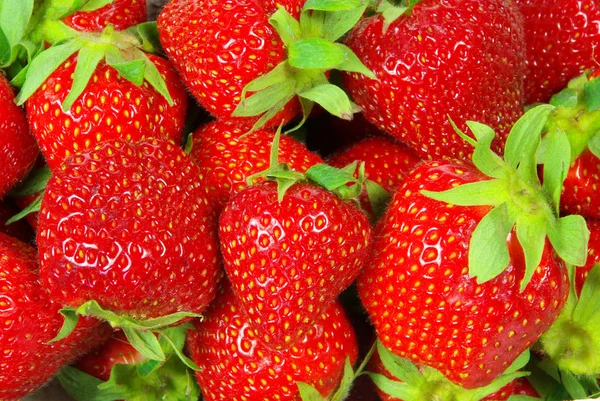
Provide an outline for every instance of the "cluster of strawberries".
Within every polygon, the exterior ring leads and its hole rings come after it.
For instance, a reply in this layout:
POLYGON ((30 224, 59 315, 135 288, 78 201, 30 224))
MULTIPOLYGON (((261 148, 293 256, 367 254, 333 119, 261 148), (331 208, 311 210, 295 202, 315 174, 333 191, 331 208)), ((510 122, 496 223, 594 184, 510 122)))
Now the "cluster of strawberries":
POLYGON ((55 376, 68 394, 78 401, 123 400, 291 401, 394 400, 487 401, 585 398, 600 395, 600 266, 600 198, 595 198, 600 177, 600 82, 593 53, 600 36, 600 4, 593 0, 370 0, 170 0, 155 22, 147 22, 144 0, 3 0, 0 5, 0 217, 0 319, 0 401, 14 401, 34 392, 55 376))

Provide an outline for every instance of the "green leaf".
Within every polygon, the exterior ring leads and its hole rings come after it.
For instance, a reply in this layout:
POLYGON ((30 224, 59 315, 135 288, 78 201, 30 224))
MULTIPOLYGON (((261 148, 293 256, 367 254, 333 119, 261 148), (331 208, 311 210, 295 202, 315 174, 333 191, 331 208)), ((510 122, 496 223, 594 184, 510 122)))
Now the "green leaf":
POLYGON ((565 388, 569 394, 574 399, 578 399, 582 400, 587 398, 587 394, 584 388, 579 382, 575 376, 570 373, 566 371, 561 371, 561 381, 565 388))
POLYGON ((68 95, 62 103, 62 107, 64 111, 69 111, 74 103, 84 91, 93 75, 100 61, 104 59, 106 52, 106 46, 91 43, 81 48, 78 54, 77 63, 74 74, 73 83, 68 95))
POLYGON ((29 174, 25 180, 12 190, 9 194, 9 196, 15 198, 27 196, 31 195, 36 194, 45 190, 47 183, 52 175, 48 166, 43 167, 35 170, 29 174))
POLYGON ((350 361, 350 357, 346 356, 344 365, 344 369, 341 381, 337 391, 329 398, 329 401, 341 401, 345 400, 348 396, 350 392, 353 382, 355 379, 355 373, 353 369, 352 364, 350 361))
POLYGON ((15 102, 20 106, 43 84, 53 71, 60 67, 69 57, 83 47, 83 42, 75 39, 59 44, 55 45, 43 52, 33 59, 27 70, 25 82, 20 92, 16 97, 15 102))
POLYGON ((136 373, 141 377, 147 377, 153 373, 162 366, 165 364, 161 361, 153 360, 145 360, 136 364, 136 373))
POLYGON ((359 0, 307 0, 303 7, 303 11, 308 10, 333 11, 351 10, 363 6, 363 1, 359 0))
POLYGON ((346 120, 351 120, 354 113, 359 111, 354 103, 352 103, 345 92, 334 84, 323 84, 302 92, 297 95, 301 97, 312 101, 320 105, 331 114, 346 120))
POLYGON ((564 131, 557 129, 547 133, 544 139, 544 143, 546 148, 544 160, 543 183, 543 187, 550 196, 553 202, 556 214, 558 215, 559 209, 560 198, 564 181, 567 175, 571 160, 571 149, 568 137, 564 131))
POLYGON ((277 65, 274 69, 250 82, 243 88, 241 96, 243 102, 246 98, 247 92, 258 92, 278 84, 291 81, 293 80, 289 67, 285 61, 277 65))
POLYGON ((315 388, 308 384, 303 382, 297 382, 297 384, 302 401, 327 401, 323 397, 315 388))
POLYGON ((122 388, 106 389, 99 389, 98 386, 105 382, 70 366, 66 366, 58 373, 57 378, 63 388, 72 398, 78 401, 111 401, 129 399, 130 394, 122 388))
POLYGON ((93 11, 103 7, 114 2, 116 0, 87 0, 84 5, 77 10, 77 11, 86 12, 93 11))
POLYGON ((532 217, 527 215, 522 215, 517 218, 516 227, 517 238, 522 247, 525 258, 525 274, 520 286, 521 292, 523 292, 533 276, 541 261, 546 241, 546 223, 543 219, 536 216, 532 217))
POLYGON ((587 259, 587 248, 590 234, 584 218, 578 215, 569 215, 556 220, 556 222, 547 226, 548 233, 548 237, 556 253, 567 263, 577 266, 583 266, 587 259))
POLYGON ((106 56, 107 64, 116 69, 122 77, 128 80, 137 86, 141 86, 144 82, 144 78, 146 65, 146 60, 137 60, 127 61, 122 58, 118 58, 115 54, 109 52, 106 56))
POLYGON ((477 278, 477 282, 481 284, 490 280, 496 277, 504 271, 510 261, 510 257, 507 244, 507 238, 515 222, 510 218, 506 204, 503 204, 494 208, 487 214, 482 219, 473 232, 469 248, 469 276, 477 278))
POLYGON ((332 41, 337 41, 350 30, 354 27, 363 15, 368 5, 366 1, 365 4, 352 9, 329 12, 325 13, 325 18, 322 29, 322 38, 332 41))
POLYGON ((11 49, 22 40, 33 12, 34 4, 34 0, 19 0, 17 1, 5 0, 0 3, 0 28, 9 44, 11 49))
POLYGON ((41 193, 36 199, 20 212, 10 218, 6 221, 5 225, 9 225, 24 218, 28 215, 37 212, 41 209, 41 205, 43 196, 41 193))
POLYGON ((55 337, 47 343, 52 343, 57 342, 66 338, 74 331, 77 325, 79 320, 79 316, 74 308, 64 308, 60 310, 60 314, 63 316, 64 320, 63 324, 59 332, 55 337))
POLYGON ((371 207, 373 211, 375 220, 379 219, 385 210, 392 196, 381 186, 375 182, 368 179, 365 183, 366 190, 371 207))
POLYGON ((141 44, 140 49, 147 53, 156 53, 162 48, 160 43, 158 31, 157 26, 155 21, 149 21, 135 26, 128 29, 127 32, 132 34, 139 39, 141 44))
POLYGON ((123 327, 122 329, 130 344, 146 358, 159 361, 164 361, 166 357, 162 349, 156 336, 153 332, 136 329, 129 327, 123 327))
POLYGON ((587 82, 584 86, 584 95, 583 95, 587 110, 590 112, 592 112, 600 109, 600 79, 596 78, 587 82))
POLYGON ((597 132, 589 139, 588 143, 588 147, 589 149, 596 157, 600 159, 600 132, 597 132))
POLYGON ((295 82, 287 80, 271 86, 261 91, 254 94, 248 98, 241 101, 232 114, 232 117, 247 117, 259 115, 264 113, 278 104, 284 99, 291 99, 295 94, 295 82))
MULTIPOLYGON (((472 159, 476 167, 487 176, 495 178, 506 178, 507 174, 507 166, 500 156, 499 156, 491 150, 491 144, 496 136, 494 130, 488 126, 477 122, 467 121, 467 125, 476 138, 475 148, 472 159)), ((454 124, 452 120, 449 120, 457 132, 461 134, 460 130, 454 124)), ((473 140, 467 137, 468 142, 473 140)), ((465 134, 462 134, 464 139, 465 134)))
POLYGON ((317 38, 309 38, 296 41, 292 43, 288 46, 288 63, 293 67, 301 69, 312 69, 327 70, 335 68, 347 60, 347 56, 342 47, 325 39, 317 38))
POLYGON ((166 84, 162 76, 153 62, 144 54, 140 51, 140 56, 145 60, 146 64, 144 72, 144 78, 148 83, 152 87, 165 99, 171 107, 174 103, 174 102, 169 92, 166 84))
POLYGON ((414 398, 415 392, 409 384, 396 381, 389 379, 384 375, 368 372, 365 374, 367 374, 378 388, 383 392, 389 395, 395 399, 406 400, 417 400, 414 398))
POLYGON ((171 348, 184 365, 193 370, 196 371, 200 370, 200 367, 196 364, 193 361, 183 354, 182 348, 175 344, 173 340, 169 336, 167 332, 163 331, 158 331, 158 334, 170 344, 171 348))
POLYGON ((384 19, 386 27, 395 21, 401 16, 407 13, 410 8, 405 6, 397 6, 393 3, 387 0, 381 0, 378 7, 377 12, 381 14, 384 19))
POLYGON ((300 38, 302 34, 300 27, 300 23, 281 6, 279 6, 277 11, 269 18, 269 22, 275 29, 279 35, 286 47, 289 47, 292 43, 300 38))
POLYGON ((436 200, 450 204, 460 206, 495 206, 503 203, 510 199, 506 181, 498 179, 475 182, 464 184, 442 192, 420 191, 423 195, 436 200))
POLYGON ((505 374, 510 374, 518 371, 526 366, 530 359, 530 351, 531 350, 527 349, 514 360, 512 364, 508 367, 504 373, 505 374))
POLYGON ((600 309, 600 264, 596 263, 588 275, 584 283, 580 296, 579 301, 576 306, 572 316, 573 320, 582 326, 588 328, 589 332, 596 333, 600 330, 600 315, 598 312, 600 309))
POLYGON ((354 183, 359 182, 352 173, 324 164, 317 164, 306 170, 306 177, 328 190, 331 191, 339 187, 344 186, 349 183, 354 183))
POLYGON ((372 79, 376 79, 375 74, 367 68, 351 49, 346 46, 341 44, 336 45, 345 53, 346 60, 341 63, 337 65, 336 69, 342 71, 355 72, 360 73, 372 79))
POLYGON ((577 106, 578 102, 578 92, 570 88, 567 88, 551 97, 550 102, 549 102, 552 106, 566 108, 573 108, 577 106))
POLYGON ((10 62, 12 54, 12 47, 6 35, 0 26, 0 67, 6 66, 10 62))
POLYGON ((391 352, 379 341, 377 341, 377 351, 384 366, 393 376, 401 381, 411 385, 417 387, 425 381, 425 379, 414 363, 407 359, 399 357, 391 352))

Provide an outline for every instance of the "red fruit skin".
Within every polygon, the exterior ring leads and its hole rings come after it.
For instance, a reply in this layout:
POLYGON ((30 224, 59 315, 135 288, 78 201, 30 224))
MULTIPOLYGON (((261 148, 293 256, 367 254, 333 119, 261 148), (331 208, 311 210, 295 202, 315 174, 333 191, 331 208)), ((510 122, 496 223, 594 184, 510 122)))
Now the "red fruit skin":
POLYGON ((515 3, 523 17, 527 50, 527 66, 525 80, 525 99, 527 104, 538 102, 546 102, 556 93, 563 89, 571 79, 580 75, 584 70, 597 66, 597 55, 595 51, 600 37, 600 31, 597 27, 600 23, 600 4, 595 0, 564 0, 559 2, 551 0, 515 0, 515 3))
MULTIPOLYGON (((306 0, 223 0, 219 1, 203 0, 171 0, 162 11, 157 20, 160 39, 166 53, 192 94, 202 106, 218 119, 253 124, 259 117, 231 117, 232 113, 240 102, 242 89, 253 80, 270 71, 286 58, 283 42, 267 20, 281 6, 297 19, 306 0)), ((268 127, 278 126, 283 121, 289 121, 300 112, 300 104, 295 98, 265 125, 268 127)))
POLYGON ((352 30, 345 42, 377 77, 377 82, 357 73, 344 73, 344 85, 361 108, 367 120, 393 136, 408 143, 423 159, 452 158, 467 159, 474 149, 456 134, 448 120, 448 116, 464 131, 468 119, 489 125, 498 132, 493 148, 501 153, 507 135, 513 124, 523 113, 524 38, 521 17, 513 4, 506 0, 425 0, 415 5, 410 14, 400 17, 385 29, 383 17, 377 16, 363 19, 352 30))
POLYGON ((174 102, 174 106, 169 106, 166 100, 146 82, 140 87, 121 77, 116 70, 101 62, 83 94, 74 103, 69 111, 63 111, 61 106, 72 85, 77 59, 76 55, 70 57, 61 67, 54 71, 42 86, 27 101, 27 115, 31 129, 37 140, 50 168, 54 171, 71 155, 88 149, 92 149, 102 141, 115 140, 137 141, 143 138, 168 138, 180 144, 186 115, 187 96, 184 88, 168 61, 153 55, 148 55, 163 77, 174 102))
POLYGON ((12 223, 6 226, 6 222, 20 211, 10 200, 6 199, 1 201, 0 202, 0 232, 4 233, 25 243, 34 243, 35 235, 30 226, 23 219, 12 223))
POLYGON ((56 301, 76 308, 88 300, 96 300, 101 306, 138 319, 157 317, 181 311, 201 313, 215 295, 220 276, 216 227, 216 222, 199 179, 199 169, 188 155, 172 142, 157 139, 139 143, 106 142, 95 149, 70 158, 61 169, 56 171, 48 183, 41 206, 37 239, 43 282, 56 301))
POLYGON ((39 153, 39 149, 34 138, 29 131, 25 114, 22 109, 14 104, 15 95, 6 78, 0 72, 0 132, 2 133, 0 139, 0 199, 19 181, 26 176, 33 166, 39 153))
POLYGON ((597 196, 600 185, 600 160, 587 149, 572 162, 563 185, 563 189, 560 202, 561 211, 566 214, 579 214, 588 219, 600 220, 600 198, 597 196))
POLYGON ((115 0, 111 3, 94 11, 86 12, 78 12, 62 19, 66 25, 78 31, 89 32, 100 32, 109 25, 113 25, 116 30, 123 30, 147 21, 147 6, 145 0, 115 0))
POLYGON ((53 302, 43 290, 39 281, 37 255, 35 249, 0 232, 0 350, 0 399, 4 401, 18 400, 42 386, 54 376, 64 366, 102 342, 110 335, 110 327, 90 318, 82 318, 73 333, 65 339, 54 343, 47 343, 57 335, 64 321, 59 312, 61 306, 53 302))
POLYGON ((136 364, 145 360, 144 356, 139 353, 135 348, 131 346, 123 332, 118 331, 106 342, 101 347, 97 348, 77 361, 75 367, 80 370, 103 381, 109 381, 112 368, 118 364, 136 364))
POLYGON ((191 358, 201 369, 195 373, 205 401, 228 400, 258 400, 269 399, 283 401, 300 401, 297 384, 299 380, 315 387, 323 396, 327 396, 334 391, 340 382, 346 357, 353 363, 357 360, 358 347, 352 327, 339 303, 335 302, 319 315, 318 320, 294 346, 286 350, 276 351, 269 348, 256 338, 251 327, 254 322, 241 312, 241 308, 229 286, 221 291, 208 311, 203 322, 195 321, 196 330, 188 331, 187 347, 191 358))
POLYGON ((532 345, 558 316, 567 298, 569 287, 566 269, 553 255, 549 242, 545 247, 541 262, 524 292, 520 293, 520 282, 524 273, 524 257, 514 235, 508 237, 511 262, 505 271, 490 281, 480 284, 468 275, 468 249, 472 232, 489 208, 453 206, 427 198, 420 191, 443 191, 457 185, 488 179, 468 164, 455 161, 423 163, 410 173, 394 196, 392 202, 376 228, 372 252, 363 274, 357 280, 359 295, 369 314, 383 344, 397 355, 411 359, 415 363, 428 365, 439 370, 454 382, 466 388, 484 387, 505 371, 515 358, 532 345))
MULTIPOLYGON (((212 203, 219 214, 229 199, 247 186, 246 180, 250 176, 261 172, 269 167, 270 152, 273 142, 275 132, 270 130, 259 130, 246 135, 248 128, 230 124, 220 121, 214 121, 199 128, 193 135, 193 148, 191 154, 201 169, 205 184, 209 192, 214 199, 212 203)), ((292 171, 305 172, 312 166, 324 162, 319 156, 309 151, 303 144, 288 136, 283 135, 280 139, 280 144, 278 154, 280 163, 286 163, 292 171)), ((254 183, 262 182, 264 178, 254 179, 254 183)))
POLYGON ((515 380, 515 385, 513 390, 512 395, 519 395, 540 398, 539 394, 526 378, 519 378, 515 380))
POLYGON ((600 262, 600 221, 587 220, 587 226, 590 232, 590 237, 588 245, 588 256, 585 265, 581 267, 576 267, 576 273, 575 277, 576 289, 578 295, 581 294, 581 291, 589 273, 591 271, 595 264, 600 262))
POLYGON ((288 347, 302 337, 314 324, 317 318, 358 275, 367 256, 371 240, 371 228, 366 215, 353 205, 345 202, 326 190, 311 184, 297 184, 288 189, 281 203, 277 199, 277 183, 269 181, 247 188, 239 193, 228 203, 220 217, 219 236, 225 270, 242 307, 254 324, 256 335, 275 348, 288 347))
MULTIPOLYGON (((39 193, 37 194, 29 195, 22 197, 13 199, 16 205, 22 210, 27 207, 36 200, 39 195, 44 193, 39 193)), ((39 212, 35 212, 27 215, 25 219, 34 232, 37 232, 38 226, 39 212)))

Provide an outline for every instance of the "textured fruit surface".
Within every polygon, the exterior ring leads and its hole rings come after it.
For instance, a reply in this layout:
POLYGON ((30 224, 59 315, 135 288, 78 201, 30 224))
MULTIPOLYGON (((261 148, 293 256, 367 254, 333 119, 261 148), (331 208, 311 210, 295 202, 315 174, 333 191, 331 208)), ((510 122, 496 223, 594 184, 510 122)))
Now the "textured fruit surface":
POLYGON ((565 0, 561 1, 547 0, 514 0, 523 17, 527 49, 527 64, 525 84, 525 99, 528 104, 539 102, 547 102, 551 96, 564 88, 569 80, 581 74, 585 69, 597 66, 597 57, 596 48, 600 39, 600 4, 595 0, 565 0))
POLYGON ((214 297, 219 276, 217 239, 214 217, 207 203, 206 193, 199 180, 199 169, 188 155, 172 142, 157 139, 139 143, 106 142, 95 149, 72 157, 51 177, 45 192, 40 213, 37 241, 39 249, 42 278, 53 298, 66 305, 77 307, 89 300, 96 300, 102 307, 125 313, 136 318, 158 317, 180 311, 200 313, 214 297))
POLYGON ((555 259, 547 242, 540 264, 523 293, 519 286, 525 270, 522 251, 513 234, 508 237, 511 260, 506 270, 492 280, 480 284, 468 274, 468 250, 472 232, 489 208, 453 206, 430 199, 421 194, 421 190, 442 191, 454 186, 487 179, 466 163, 450 162, 426 162, 411 172, 397 191, 376 229, 372 255, 358 281, 359 294, 383 344, 395 354, 438 369, 454 382, 466 388, 480 387, 488 384, 499 375, 552 324, 560 312, 567 297, 569 284, 565 268, 555 259))
POLYGON ((577 293, 580 294, 584 283, 589 273, 596 263, 600 263, 600 222, 590 220, 586 222, 590 233, 590 237, 588 247, 588 257, 585 266, 580 267, 576 267, 576 276, 575 280, 577 293))
POLYGON ((377 77, 377 82, 359 74, 345 74, 345 86, 371 123, 415 148, 422 158, 467 158, 473 149, 455 133, 448 120, 448 116, 461 128, 465 128, 465 121, 472 120, 486 124, 497 130, 499 137, 495 143, 495 149, 501 151, 507 132, 523 112, 524 37, 521 18, 513 4, 503 0, 425 0, 415 5, 409 14, 400 17, 385 29, 383 17, 377 16, 364 19, 355 26, 346 40, 347 44, 377 77))
POLYGON ((195 322, 196 329, 188 333, 188 349, 192 358, 201 368, 196 375, 206 401, 235 400, 300 401, 296 382, 300 381, 312 385, 324 396, 329 395, 340 382, 345 360, 349 358, 352 364, 356 361, 358 350, 354 333, 341 305, 336 302, 320 314, 317 321, 294 346, 286 350, 276 351, 266 347, 256 337, 251 329, 253 320, 242 313, 236 298, 229 288, 224 288, 207 312, 205 322, 195 322))
POLYGON ((275 347, 288 347, 306 334, 317 318, 357 276, 367 256, 371 238, 371 229, 367 216, 351 203, 346 203, 330 192, 311 184, 297 184, 288 189, 282 201, 278 202, 277 183, 270 181, 247 188, 239 193, 228 203, 220 217, 219 237, 226 272, 243 309, 254 323, 256 335, 275 347))
POLYGON ((113 25, 116 30, 124 30, 135 25, 140 24, 147 21, 147 8, 145 0, 115 0, 111 3, 94 11, 86 12, 77 12, 61 20, 68 26, 79 31, 88 32, 98 32, 103 30, 109 25, 113 25))
POLYGON ((36 160, 39 150, 35 141, 34 137, 30 134, 25 115, 22 109, 14 104, 15 95, 7 80, 1 72, 0 75, 0 165, 0 199, 21 179, 26 175, 33 166, 36 160))
MULTIPOLYGON (((246 179, 252 175, 262 172, 269 167, 270 152, 273 142, 275 131, 259 130, 246 135, 247 130, 238 125, 232 125, 225 122, 216 121, 199 128, 193 135, 193 144, 192 155, 200 167, 205 184, 213 200, 215 209, 220 212, 230 197, 247 187, 246 179)), ((292 171, 304 172, 313 165, 324 162, 319 156, 309 151, 303 144, 288 136, 283 135, 280 139, 278 155, 280 163, 286 163, 292 171)), ((254 184, 264 179, 258 178, 254 182, 254 184)))
POLYGON ((52 73, 46 81, 27 102, 27 115, 31 129, 37 140, 49 166, 53 170, 59 167, 67 157, 75 153, 94 148, 98 143, 108 140, 121 140, 134 141, 144 138, 167 138, 180 143, 185 120, 187 97, 185 90, 169 62, 156 56, 148 55, 163 77, 174 102, 174 106, 169 106, 167 101, 145 81, 140 88, 119 75, 117 71, 106 64, 100 63, 84 92, 74 103, 69 111, 64 111, 61 106, 73 84, 73 76, 77 62, 77 56, 70 57, 62 66, 52 73))
POLYGON ((587 149, 571 163, 566 179, 563 184, 563 191, 561 197, 561 208, 564 213, 571 214, 579 214, 590 219, 600 219, 600 197, 598 197, 598 189, 600 186, 600 159, 593 154, 587 149))
POLYGON ((35 249, 15 239, 0 233, 0 350, 0 399, 4 401, 18 400, 42 386, 64 366, 103 341, 110 334, 110 328, 90 318, 83 318, 73 333, 65 339, 56 343, 48 344, 57 334, 62 325, 63 319, 58 312, 61 305, 51 302, 39 282, 37 255, 35 249))
MULTIPOLYGON (((190 91, 202 106, 219 119, 234 121, 255 121, 259 118, 232 118, 231 114, 240 102, 242 89, 256 78, 270 71, 285 59, 284 45, 267 19, 281 6, 285 8, 295 19, 299 17, 304 0, 284 0, 276 2, 272 0, 172 0, 162 11, 157 21, 162 45, 190 91)), ((271 120, 270 126, 278 126, 282 120, 288 121, 300 111, 298 102, 294 100, 286 105, 284 109, 271 120)))

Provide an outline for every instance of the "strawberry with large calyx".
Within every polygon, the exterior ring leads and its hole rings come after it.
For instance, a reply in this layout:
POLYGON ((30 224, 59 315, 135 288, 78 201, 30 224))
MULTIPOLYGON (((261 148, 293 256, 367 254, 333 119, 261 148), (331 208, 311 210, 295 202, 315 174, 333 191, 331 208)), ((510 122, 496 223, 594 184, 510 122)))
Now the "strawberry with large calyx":
POLYGON ((559 315, 568 295, 568 274, 558 256, 568 263, 584 265, 589 233, 581 216, 558 217, 558 201, 569 158, 569 145, 565 135, 553 134, 544 168, 544 184, 540 185, 537 173, 536 155, 541 139, 541 132, 552 106, 540 106, 531 110, 515 124, 507 140, 504 160, 489 149, 495 134, 492 129, 479 123, 468 122, 477 142, 464 135, 474 146, 473 165, 457 161, 429 162, 420 165, 406 177, 376 229, 371 260, 358 280, 359 295, 373 322, 383 344, 397 355, 439 370, 453 382, 468 389, 489 385, 526 349, 532 346, 559 315))
POLYGON ((367 2, 354 1, 290 0, 277 3, 264 0, 243 1, 233 0, 218 2, 203 0, 172 0, 161 12, 158 22, 161 41, 167 53, 196 99, 211 113, 221 120, 247 120, 257 128, 263 125, 276 126, 283 120, 288 121, 299 112, 297 97, 306 117, 315 102, 333 114, 349 120, 357 109, 340 88, 328 82, 326 71, 334 69, 356 72, 374 77, 346 46, 335 42, 347 32, 361 17, 367 6, 367 2))
MULTIPOLYGON (((67 334, 80 316, 93 316, 107 321, 115 328, 121 328, 132 345, 149 359, 163 361, 165 357, 155 334, 167 338, 163 328, 199 315, 214 297, 220 275, 215 218, 200 180, 200 171, 191 158, 171 141, 155 139, 136 143, 117 141, 106 142, 89 151, 73 156, 50 178, 42 201, 37 238, 42 280, 54 300, 64 305, 65 324, 59 338, 67 334)), ((189 362, 183 355, 179 355, 185 363, 189 362)))

